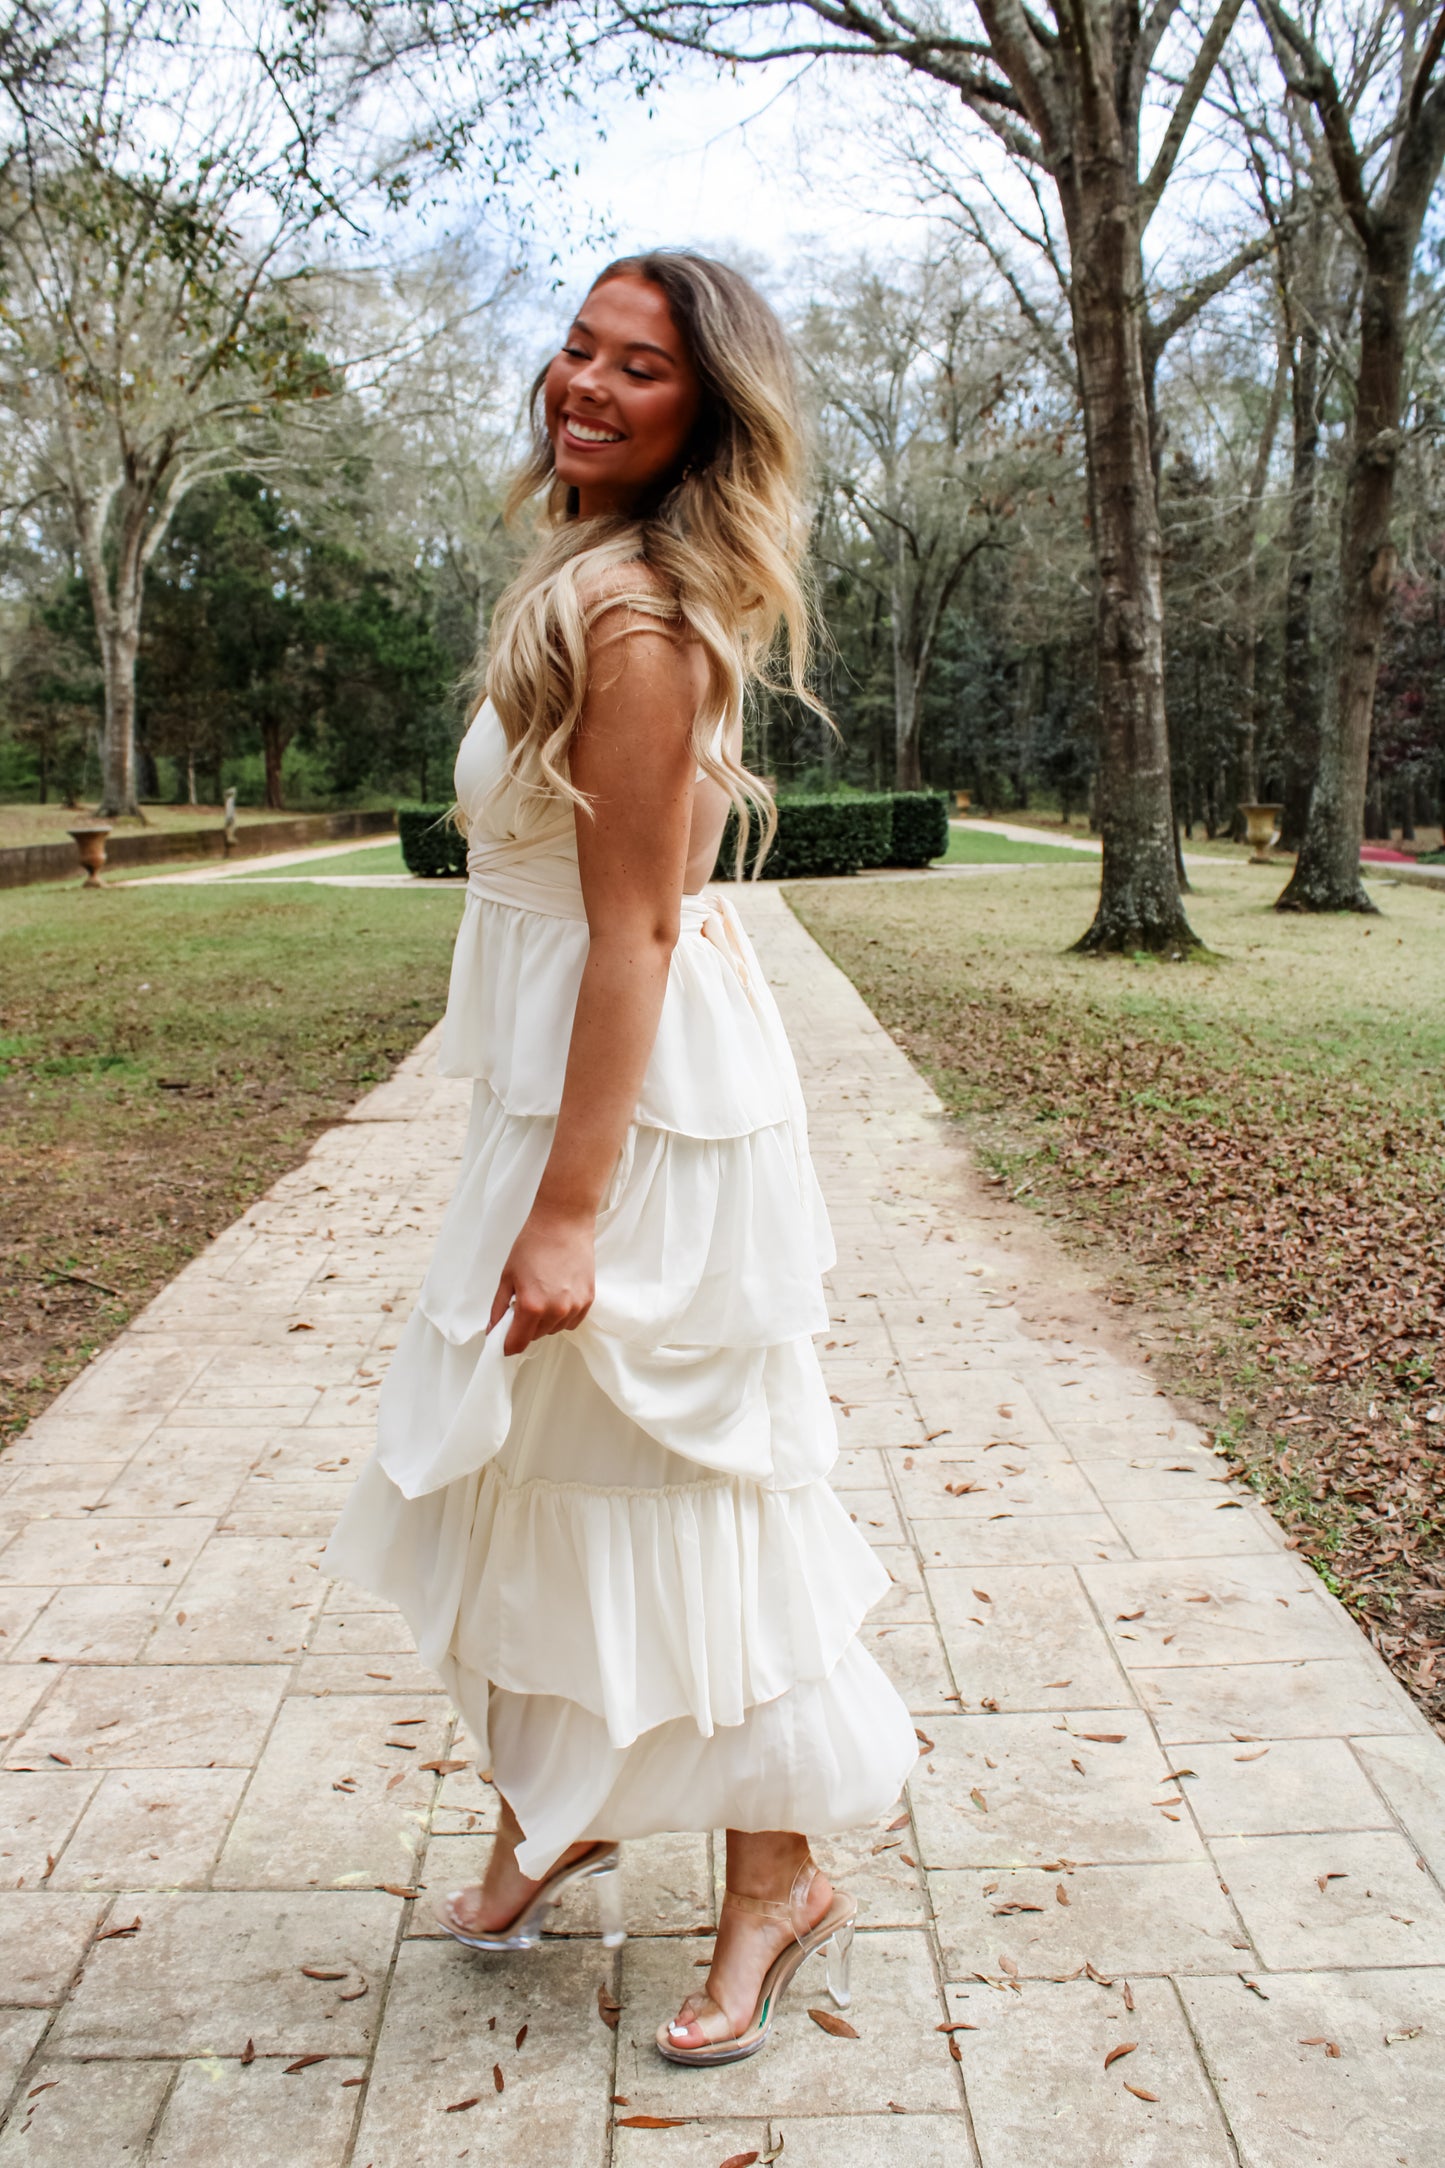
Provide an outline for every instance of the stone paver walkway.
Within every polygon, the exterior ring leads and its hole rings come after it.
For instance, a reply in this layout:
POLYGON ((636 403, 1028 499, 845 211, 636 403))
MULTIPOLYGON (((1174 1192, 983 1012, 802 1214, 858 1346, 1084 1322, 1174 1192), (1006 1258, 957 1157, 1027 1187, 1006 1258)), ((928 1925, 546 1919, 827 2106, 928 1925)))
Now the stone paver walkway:
POLYGON ((453 1176, 466 1088, 430 1077, 425 1047, 177 1279, 0 1462, 0 2167, 419 2168, 454 2160, 542 2168, 714 2168, 736 2156, 798 2168, 1314 2168, 1441 2168, 1445 2153, 1445 1751, 1325 1590, 1140 1372, 1080 1343, 1031 1335, 1008 1299, 1015 1269, 994 1222, 974 1217, 935 1099, 770 889, 743 899, 798 1044, 840 1250, 827 1361, 846 1447, 837 1481, 895 1580, 870 1636, 911 1702, 923 1741, 907 1819, 824 1848, 862 1900, 852 2040, 810 2022, 824 1989, 806 1973, 760 2059, 708 2074, 672 2070, 651 2049, 651 2030, 693 1980, 715 1909, 717 1859, 706 1837, 634 1845, 626 1866, 633 1936, 614 1971, 572 1909, 555 1944, 523 1960, 477 1959, 432 1930, 426 1898, 475 1872, 494 1804, 396 1616, 356 1590, 322 1584, 313 1562, 366 1445, 375 1393, 453 1176), (615 2030, 599 2018, 598 1987, 610 1977, 622 2010, 615 2030))

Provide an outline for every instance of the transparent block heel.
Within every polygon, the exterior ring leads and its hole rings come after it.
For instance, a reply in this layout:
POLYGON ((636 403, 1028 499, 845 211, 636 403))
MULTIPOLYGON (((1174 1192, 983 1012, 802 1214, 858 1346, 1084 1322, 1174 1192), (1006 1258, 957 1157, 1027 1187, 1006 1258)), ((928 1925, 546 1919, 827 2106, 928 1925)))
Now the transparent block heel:
POLYGON ((552 1870, 508 1927, 493 1933, 468 1932, 460 1925, 451 1908, 465 1892, 455 1891, 437 1908, 437 1922, 458 1941, 472 1949, 497 1953, 540 1948, 549 1914, 571 1884, 595 1878, 599 1886, 599 1906, 604 1944, 615 1949, 625 1940, 619 1872, 620 1856, 617 1846, 599 1843, 579 1858, 552 1870))
POLYGON ((602 1945, 610 1950, 618 1948, 626 1941, 626 1932, 621 1873, 618 1865, 595 1870, 592 1876, 596 1891, 597 1909, 602 1945))
POLYGON ((827 1988, 835 2007, 841 2010, 851 2006, 851 1952, 854 1935, 854 1922, 850 1919, 839 1925, 824 1948, 827 1988))

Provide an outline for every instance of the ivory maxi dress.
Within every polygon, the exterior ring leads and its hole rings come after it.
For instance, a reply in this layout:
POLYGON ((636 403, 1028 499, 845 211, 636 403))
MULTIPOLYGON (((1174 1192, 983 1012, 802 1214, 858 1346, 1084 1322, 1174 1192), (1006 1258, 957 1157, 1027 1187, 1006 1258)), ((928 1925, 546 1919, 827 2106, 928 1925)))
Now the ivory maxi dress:
POLYGON ((833 1831, 870 1822, 895 1800, 918 1751, 906 1708, 856 1635, 889 1578, 828 1484, 837 1434, 812 1337, 828 1326, 820 1275, 833 1261, 832 1239, 809 1153, 801 1088, 779 1015, 745 931, 723 893, 685 894, 656 1043, 596 1228, 595 1301, 580 1327, 504 1357, 505 1318, 488 1334, 489 1307, 548 1158, 588 941, 571 804, 527 795, 505 774, 506 742, 493 708, 483 706, 458 752, 455 789, 468 819, 468 889, 453 962, 438 1072, 475 1080, 461 1168, 423 1285, 379 1397, 377 1440, 329 1540, 321 1568, 394 1602, 473 1734, 525 1834, 516 1856, 524 1873, 539 1880, 573 1841, 721 1827, 833 1831))

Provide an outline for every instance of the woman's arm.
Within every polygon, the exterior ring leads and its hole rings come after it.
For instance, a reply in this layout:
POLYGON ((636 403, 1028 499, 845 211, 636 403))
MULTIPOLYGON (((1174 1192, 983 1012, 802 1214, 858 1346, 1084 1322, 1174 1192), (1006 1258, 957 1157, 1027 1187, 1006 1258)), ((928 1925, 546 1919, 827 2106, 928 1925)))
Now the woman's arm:
POLYGON ((678 928, 691 822, 694 769, 689 736, 707 678, 700 648, 621 604, 603 613, 592 630, 588 696, 570 748, 570 777, 594 810, 577 814, 578 858, 591 940, 579 990, 554 1140, 531 1212, 510 1252, 492 1305, 491 1325, 515 1302, 503 1351, 514 1355, 536 1338, 579 1325, 592 1303, 595 1222, 635 1108, 656 1035, 678 928))

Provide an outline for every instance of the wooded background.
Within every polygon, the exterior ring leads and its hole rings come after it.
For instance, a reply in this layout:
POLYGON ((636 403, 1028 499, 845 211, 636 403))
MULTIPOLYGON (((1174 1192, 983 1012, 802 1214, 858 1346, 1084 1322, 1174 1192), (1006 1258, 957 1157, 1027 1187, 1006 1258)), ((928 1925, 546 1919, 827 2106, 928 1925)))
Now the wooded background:
POLYGON ((758 706, 752 758, 784 785, 964 787, 983 810, 1090 812, 1106 841, 1098 946, 1186 948, 1173 833, 1230 833, 1242 801, 1279 801, 1286 844, 1305 847, 1290 902, 1312 908, 1368 908, 1357 875, 1360 837, 1435 837, 1445 796, 1445 485, 1440 448, 1445 263, 1434 195, 1445 144, 1441 6, 1186 9, 1161 0, 1145 21, 1104 0, 1061 0, 1042 17, 979 0, 944 28, 832 6, 643 9, 606 18, 584 45, 564 4, 528 19, 454 8, 446 26, 403 7, 315 15, 266 5, 219 67, 211 27, 165 0, 127 0, 122 12, 13 8, 0 33, 6 145, 0 206, 1 798, 98 802, 119 813, 139 798, 343 806, 445 795, 477 645, 518 546, 498 517, 527 381, 576 298, 527 270, 523 240, 428 243, 416 208, 448 161, 468 160, 509 218, 533 184, 549 96, 634 72, 660 95, 680 47, 744 65, 776 50, 896 75, 878 154, 915 194, 919 219, 826 258, 746 261, 788 321, 816 434, 811 557, 826 633, 819 683, 842 737, 782 701, 758 706), (385 207, 410 207, 404 247, 385 207))

